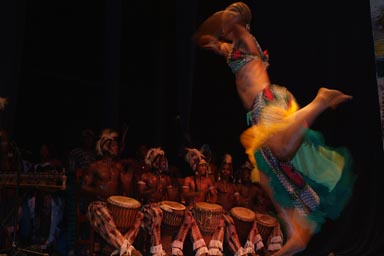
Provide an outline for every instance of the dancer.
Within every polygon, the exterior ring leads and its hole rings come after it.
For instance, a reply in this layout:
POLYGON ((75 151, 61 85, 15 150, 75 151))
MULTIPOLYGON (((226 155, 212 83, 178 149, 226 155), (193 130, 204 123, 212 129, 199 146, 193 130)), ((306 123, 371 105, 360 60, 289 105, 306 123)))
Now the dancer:
POLYGON ((259 181, 272 198, 279 213, 286 223, 287 239, 284 245, 274 256, 281 255, 292 255, 305 249, 313 234, 320 231, 322 225, 327 217, 334 219, 337 218, 352 194, 352 188, 355 178, 351 168, 352 161, 348 151, 344 148, 333 149, 325 145, 321 134, 308 128, 322 112, 329 108, 334 108, 346 101, 351 100, 353 96, 347 95, 340 91, 326 88, 320 88, 315 98, 307 105, 300 109, 293 95, 284 87, 271 83, 267 70, 268 65, 268 57, 262 50, 256 39, 250 32, 251 12, 248 6, 242 2, 235 2, 222 11, 217 12, 203 22, 195 33, 193 39, 200 47, 224 56, 235 77, 237 91, 245 109, 249 111, 247 115, 252 124, 241 136, 241 141, 252 163, 257 167, 252 172, 252 178, 254 182, 259 181))

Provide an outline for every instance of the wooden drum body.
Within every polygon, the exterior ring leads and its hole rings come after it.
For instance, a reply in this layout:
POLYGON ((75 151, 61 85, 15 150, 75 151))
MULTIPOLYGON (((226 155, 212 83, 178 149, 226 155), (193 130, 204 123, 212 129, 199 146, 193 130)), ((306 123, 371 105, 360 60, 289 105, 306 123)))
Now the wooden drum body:
POLYGON ((186 207, 182 204, 174 201, 162 201, 159 205, 163 212, 163 215, 162 224, 166 225, 170 227, 180 227, 184 219, 186 207))
POLYGON ((167 255, 172 255, 172 243, 175 237, 180 229, 180 227, 184 221, 186 207, 182 204, 174 201, 163 201, 159 203, 159 207, 161 208, 163 215, 161 227, 161 242, 165 251, 166 251, 167 255))
POLYGON ((193 209, 194 219, 195 217, 196 222, 199 227, 201 232, 205 235, 213 234, 217 227, 220 223, 220 221, 224 212, 223 207, 220 205, 211 203, 203 202, 198 202, 193 209))
POLYGON ((243 207, 233 207, 230 211, 230 213, 233 218, 239 238, 242 243, 244 243, 248 237, 248 235, 252 228, 254 222, 256 218, 256 216, 255 212, 247 208, 243 207))
POLYGON ((273 230, 278 224, 278 223, 277 219, 272 216, 267 214, 257 213, 256 214, 256 219, 258 230, 262 238, 263 242, 265 245, 268 244, 268 239, 271 234, 273 230))
POLYGON ((141 206, 140 202, 132 198, 123 196, 110 196, 107 200, 107 206, 111 213, 113 218, 116 225, 119 230, 124 231, 128 230, 133 224, 135 220, 137 214, 141 206))

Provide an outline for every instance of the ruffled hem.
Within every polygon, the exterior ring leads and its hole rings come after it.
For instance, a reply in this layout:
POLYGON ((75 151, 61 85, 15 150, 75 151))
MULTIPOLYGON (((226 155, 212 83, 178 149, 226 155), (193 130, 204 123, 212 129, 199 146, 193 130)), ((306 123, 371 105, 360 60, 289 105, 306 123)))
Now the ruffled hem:
MULTIPOLYGON (((343 166, 330 164, 326 167, 331 168, 335 166, 341 167, 341 175, 336 183, 330 191, 329 187, 322 182, 313 180, 307 176, 305 170, 298 169, 305 181, 318 195, 320 199, 320 205, 306 217, 317 224, 314 232, 320 232, 321 224, 324 223, 326 218, 335 219, 339 216, 351 197, 353 192, 353 186, 357 177, 353 170, 353 161, 349 151, 345 148, 332 148, 325 145, 321 134, 312 130, 308 130, 308 136, 305 136, 305 143, 309 143, 316 146, 316 148, 323 147, 338 154, 343 160, 343 166)), ((263 171, 270 179, 269 182, 273 192, 273 199, 284 208, 294 208, 294 205, 289 194, 277 178, 273 170, 263 157, 259 150, 255 154, 259 170, 263 171)), ((314 159, 307 159, 308 162, 316 162, 314 159)), ((317 157, 316 154, 309 154, 313 157, 317 157)), ((333 170, 327 170, 331 172, 333 170)), ((340 170, 334 170, 335 172, 340 170)))

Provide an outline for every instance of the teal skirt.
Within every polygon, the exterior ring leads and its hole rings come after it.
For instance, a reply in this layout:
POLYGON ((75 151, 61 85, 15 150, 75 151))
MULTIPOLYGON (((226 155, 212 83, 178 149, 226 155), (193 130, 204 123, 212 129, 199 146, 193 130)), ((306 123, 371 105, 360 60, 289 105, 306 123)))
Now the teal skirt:
MULTIPOLYGON (((301 175, 305 181, 318 195, 320 199, 320 203, 318 207, 306 216, 311 221, 317 223, 315 233, 319 232, 323 223, 325 222, 326 218, 335 219, 339 216, 351 197, 353 192, 353 187, 357 177, 353 169, 353 163, 352 158, 348 150, 342 147, 338 148, 332 148, 325 145, 322 134, 313 130, 308 129, 305 135, 302 145, 297 152, 291 162, 295 168, 301 175)), ((255 154, 258 169, 264 173, 269 177, 269 184, 272 189, 274 201, 284 208, 295 208, 290 195, 278 179, 275 172, 264 158, 259 149, 255 154)))

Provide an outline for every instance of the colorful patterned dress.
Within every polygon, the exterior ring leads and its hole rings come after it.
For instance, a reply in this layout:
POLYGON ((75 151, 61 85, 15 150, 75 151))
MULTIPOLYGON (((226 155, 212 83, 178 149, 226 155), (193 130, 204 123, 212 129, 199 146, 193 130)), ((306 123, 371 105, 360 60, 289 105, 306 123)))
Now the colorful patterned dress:
POLYGON ((277 159, 265 144, 266 140, 276 132, 284 130, 293 122, 294 112, 298 110, 298 106, 293 96, 286 88, 276 85, 270 85, 261 92, 256 98, 253 106, 247 116, 252 125, 241 136, 241 140, 251 161, 257 166, 252 172, 252 181, 259 181, 259 170, 269 176, 269 183, 273 192, 273 199, 284 208, 296 208, 304 216, 316 223, 314 233, 319 231, 326 218, 334 219, 338 217, 352 195, 353 185, 356 179, 352 167, 353 163, 349 151, 345 148, 332 148, 325 145, 322 133, 306 128, 303 142, 291 161, 282 162, 277 159))

